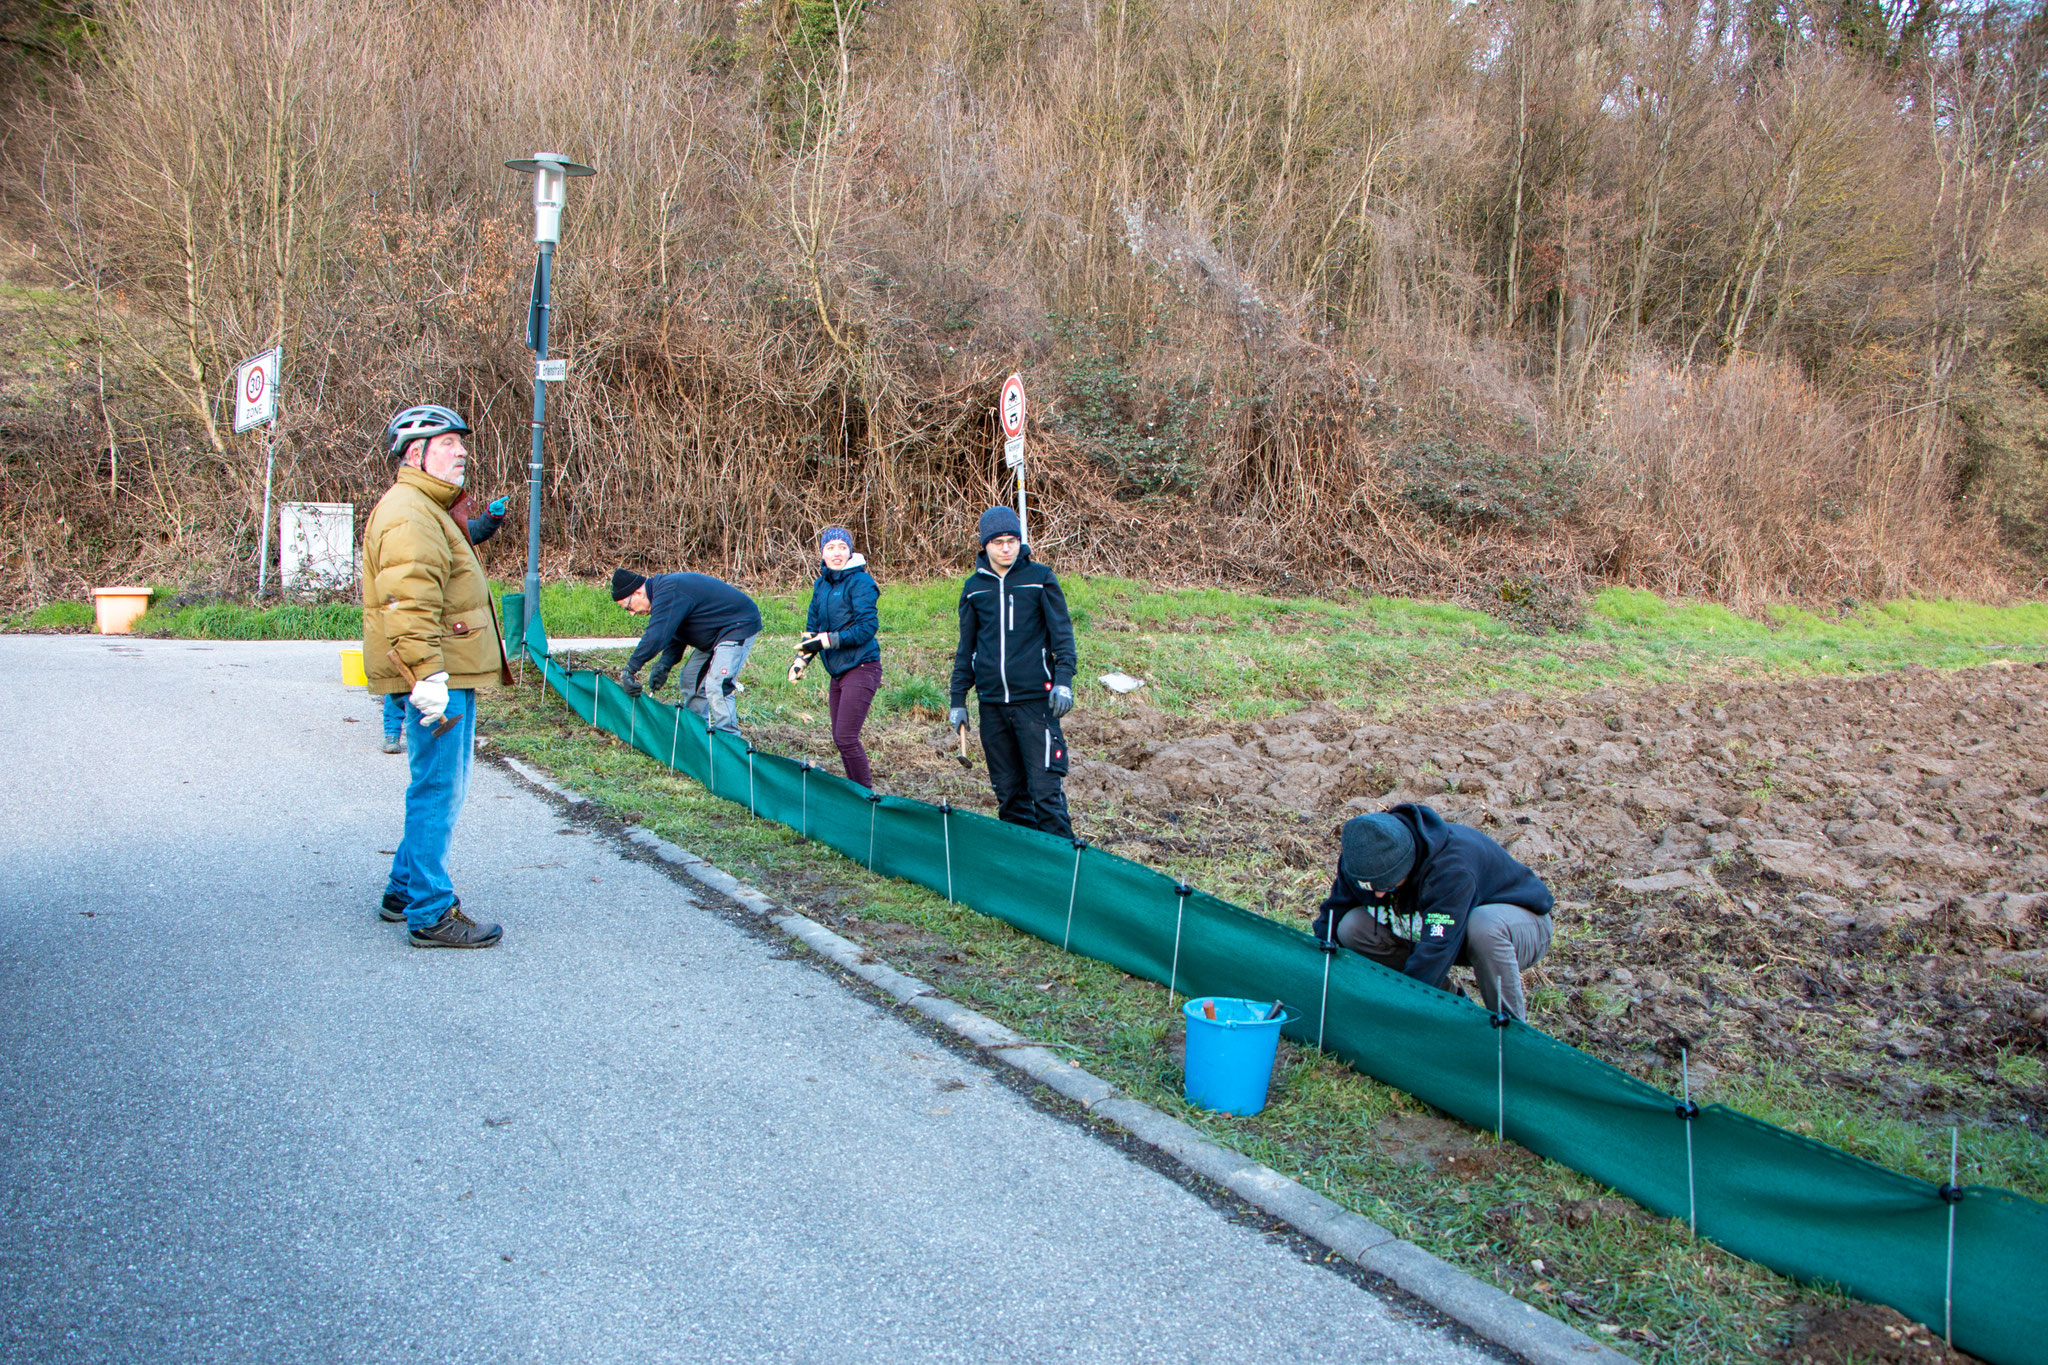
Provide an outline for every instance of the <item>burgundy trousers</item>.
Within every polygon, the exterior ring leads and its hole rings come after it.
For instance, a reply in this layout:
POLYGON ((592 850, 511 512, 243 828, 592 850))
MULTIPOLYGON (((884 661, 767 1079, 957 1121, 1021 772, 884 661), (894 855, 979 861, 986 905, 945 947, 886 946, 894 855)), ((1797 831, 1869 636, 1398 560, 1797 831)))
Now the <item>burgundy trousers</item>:
POLYGON ((868 755, 861 741, 861 732, 882 679, 880 661, 869 661, 831 679, 828 700, 833 742, 840 752, 847 778, 872 791, 873 784, 868 755))

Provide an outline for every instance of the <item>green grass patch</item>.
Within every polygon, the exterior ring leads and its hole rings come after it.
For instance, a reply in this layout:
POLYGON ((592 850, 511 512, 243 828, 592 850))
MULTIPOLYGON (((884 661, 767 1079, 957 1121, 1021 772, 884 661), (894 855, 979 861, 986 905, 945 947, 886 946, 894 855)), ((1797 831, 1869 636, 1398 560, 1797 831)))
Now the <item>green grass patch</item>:
POLYGON ((136 633, 194 639, 233 640, 359 640, 362 635, 362 607, 349 603, 289 604, 261 607, 237 603, 217 602, 179 607, 154 605, 136 624, 136 633))
POLYGON ((56 601, 44 605, 31 612, 26 619, 27 628, 33 630, 67 629, 84 627, 89 628, 95 624, 95 608, 91 603, 72 601, 56 601))

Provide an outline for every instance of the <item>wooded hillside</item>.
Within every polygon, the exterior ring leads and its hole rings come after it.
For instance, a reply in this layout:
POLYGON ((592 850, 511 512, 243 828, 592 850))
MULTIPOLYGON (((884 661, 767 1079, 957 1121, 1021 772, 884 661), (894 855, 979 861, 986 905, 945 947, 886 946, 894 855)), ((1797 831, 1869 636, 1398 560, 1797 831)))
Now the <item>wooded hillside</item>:
POLYGON ((479 425, 476 487, 520 491, 532 360, 521 344, 531 259, 528 181, 500 163, 547 148, 600 168, 572 186, 558 266, 556 349, 572 366, 551 407, 550 572, 682 564, 768 582, 804 574, 818 526, 845 521, 887 573, 958 567, 974 511, 1002 494, 991 410, 1001 376, 1020 366, 1032 390, 1038 546, 1065 569, 1459 592, 1541 614, 1560 591, 1597 579, 1733 601, 2032 588, 2048 533, 2048 241, 2036 192, 2048 115, 2048 18, 2012 5, 1580 0, 1491 4, 1334 0, 518 0, 114 0, 62 24, 49 4, 8 10, 46 49, 15 65, 5 213, 38 262, 16 278, 65 286, 29 312, 70 339, 62 401, 10 415, 0 525, 15 591, 48 596, 108 571, 221 589, 253 586, 261 446, 226 429, 232 364, 281 339, 286 351, 283 496, 366 502, 382 488, 381 425, 403 402, 449 401, 479 425))

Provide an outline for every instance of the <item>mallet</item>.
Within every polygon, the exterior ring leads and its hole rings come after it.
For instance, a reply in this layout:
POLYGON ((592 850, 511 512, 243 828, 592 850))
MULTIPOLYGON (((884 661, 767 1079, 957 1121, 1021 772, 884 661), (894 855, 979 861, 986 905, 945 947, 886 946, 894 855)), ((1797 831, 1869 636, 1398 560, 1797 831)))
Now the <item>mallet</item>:
POLYGON ((969 754, 967 731, 966 725, 962 724, 957 729, 959 747, 956 757, 963 768, 972 768, 972 760, 969 754))
MULTIPOLYGON (((394 649, 389 649, 386 654, 409 686, 417 687, 417 680, 409 667, 403 662, 394 649)), ((458 722, 459 716, 445 716, 441 723, 433 728, 432 734, 438 737, 444 734, 458 722)))

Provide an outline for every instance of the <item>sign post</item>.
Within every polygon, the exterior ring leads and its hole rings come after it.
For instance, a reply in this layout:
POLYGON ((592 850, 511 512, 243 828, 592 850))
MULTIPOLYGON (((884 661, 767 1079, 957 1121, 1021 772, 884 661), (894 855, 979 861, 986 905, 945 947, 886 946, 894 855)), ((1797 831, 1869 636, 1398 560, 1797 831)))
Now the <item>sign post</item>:
POLYGON ((1005 380, 1002 388, 998 412, 1004 440, 1005 464, 1015 471, 1017 507, 1023 543, 1030 544, 1025 473, 1025 450, 1026 400, 1021 373, 1014 373, 1005 380))
POLYGON ((272 490, 274 469, 274 431, 278 408, 278 389, 281 366, 281 347, 275 347, 240 363, 235 373, 235 412, 233 431, 239 434, 260 426, 265 428, 266 468, 259 559, 258 600, 266 595, 272 490))

